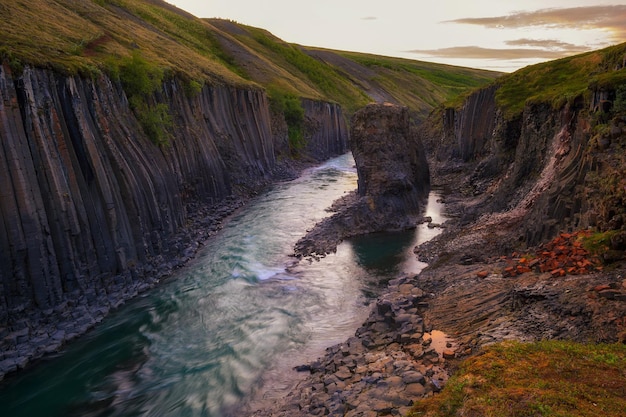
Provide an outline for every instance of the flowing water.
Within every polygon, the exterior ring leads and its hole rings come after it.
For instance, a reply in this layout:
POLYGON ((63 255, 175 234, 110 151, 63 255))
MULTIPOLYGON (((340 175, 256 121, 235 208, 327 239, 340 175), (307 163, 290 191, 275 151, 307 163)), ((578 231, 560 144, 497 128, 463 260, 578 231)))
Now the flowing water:
MULTIPOLYGON (((269 400, 281 395, 295 376, 292 366, 312 360, 321 355, 324 348, 352 336, 368 314, 368 304, 384 286, 385 282, 403 272, 414 273, 423 267, 412 253, 413 247, 438 233, 424 225, 411 232, 376 234, 342 243, 336 253, 317 261, 297 261, 289 256, 296 241, 317 222, 329 214, 324 211, 335 199, 356 188, 356 173, 351 155, 345 155, 307 172, 297 180, 278 185, 235 214, 220 233, 206 244, 193 261, 157 288, 119 309, 88 334, 56 356, 9 380, 0 389, 0 416, 226 416, 253 398, 269 400)), ((441 224, 440 205, 432 194, 426 212, 441 224)))

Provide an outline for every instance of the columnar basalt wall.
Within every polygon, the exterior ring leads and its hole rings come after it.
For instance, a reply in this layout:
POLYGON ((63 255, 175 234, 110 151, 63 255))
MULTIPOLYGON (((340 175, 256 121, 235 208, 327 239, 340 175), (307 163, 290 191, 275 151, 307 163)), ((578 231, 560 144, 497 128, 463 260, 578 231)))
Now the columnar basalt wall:
MULTIPOLYGON (((273 136, 268 99, 261 89, 244 89, 226 85, 206 87, 190 97, 180 80, 166 81, 160 93, 148 99, 167 106, 173 121, 168 145, 157 146, 147 137, 130 108, 122 88, 103 75, 95 79, 61 75, 51 71, 28 68, 21 74, 12 74, 6 64, 0 68, 0 356, 0 374, 23 366, 32 358, 54 350, 101 319, 112 308, 150 286, 190 257, 220 217, 239 205, 239 201, 272 181, 278 169, 275 146, 280 140, 273 136)), ((316 129, 310 130, 311 146, 321 159, 346 151, 348 138, 339 106, 314 101, 304 109, 307 118, 315 122, 316 129)))
POLYGON ((313 100, 303 100, 302 104, 305 111, 306 125, 306 148, 305 153, 319 160, 324 160, 330 157, 347 152, 349 132, 339 104, 313 100))

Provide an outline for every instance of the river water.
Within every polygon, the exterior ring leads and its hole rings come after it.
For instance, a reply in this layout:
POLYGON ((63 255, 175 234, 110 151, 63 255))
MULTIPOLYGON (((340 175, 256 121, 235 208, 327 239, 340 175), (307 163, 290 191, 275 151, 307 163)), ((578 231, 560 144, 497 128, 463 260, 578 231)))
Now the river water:
MULTIPOLYGON (((157 288, 123 306, 90 332, 55 357, 47 359, 0 386, 0 416, 99 416, 226 416, 238 413, 239 407, 251 401, 270 401, 282 395, 296 376, 292 366, 311 361, 323 353, 324 348, 350 338, 368 315, 368 305, 383 288, 386 282, 400 273, 417 273, 423 266, 412 253, 413 247, 438 233, 424 225, 411 232, 376 234, 341 243, 336 253, 317 261, 297 261, 290 255, 297 240, 317 222, 329 214, 324 210, 336 199, 357 187, 353 158, 348 154, 306 171, 299 179, 278 185, 237 212, 225 225, 223 230, 203 247, 194 260, 157 288)), ((440 205, 432 193, 425 213, 436 223, 443 222, 440 205)))

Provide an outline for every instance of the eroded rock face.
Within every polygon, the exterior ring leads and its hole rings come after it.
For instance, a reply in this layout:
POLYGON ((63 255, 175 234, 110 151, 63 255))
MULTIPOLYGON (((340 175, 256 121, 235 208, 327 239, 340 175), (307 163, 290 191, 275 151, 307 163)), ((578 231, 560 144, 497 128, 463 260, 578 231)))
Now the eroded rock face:
POLYGON ((411 212, 418 208, 422 197, 429 191, 429 171, 422 144, 411 128, 408 108, 387 104, 370 104, 352 116, 350 142, 358 173, 358 195, 367 198, 368 204, 373 205, 372 210, 376 211, 378 207, 393 206, 394 210, 411 212))
POLYGON ((371 104, 356 113, 351 120, 350 142, 358 173, 358 190, 335 203, 333 210, 337 212, 332 216, 317 224, 314 229, 296 244, 295 251, 296 256, 324 255, 334 251, 338 243, 349 237, 373 232, 409 229, 415 226, 420 215, 421 203, 429 191, 429 170, 421 141, 412 128, 407 108, 388 104, 371 104))

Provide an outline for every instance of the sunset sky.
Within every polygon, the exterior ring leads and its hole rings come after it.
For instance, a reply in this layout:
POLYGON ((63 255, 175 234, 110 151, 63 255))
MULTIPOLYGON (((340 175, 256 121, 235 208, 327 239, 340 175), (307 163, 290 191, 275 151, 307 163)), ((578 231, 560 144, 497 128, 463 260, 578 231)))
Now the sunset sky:
POLYGON ((285 41, 310 46, 362 52, 510 72, 527 65, 558 58, 626 41, 626 1, 612 0, 474 0, 437 0, 433 1, 405 0, 306 0, 169 0, 167 1, 199 17, 219 17, 266 29, 285 41))

